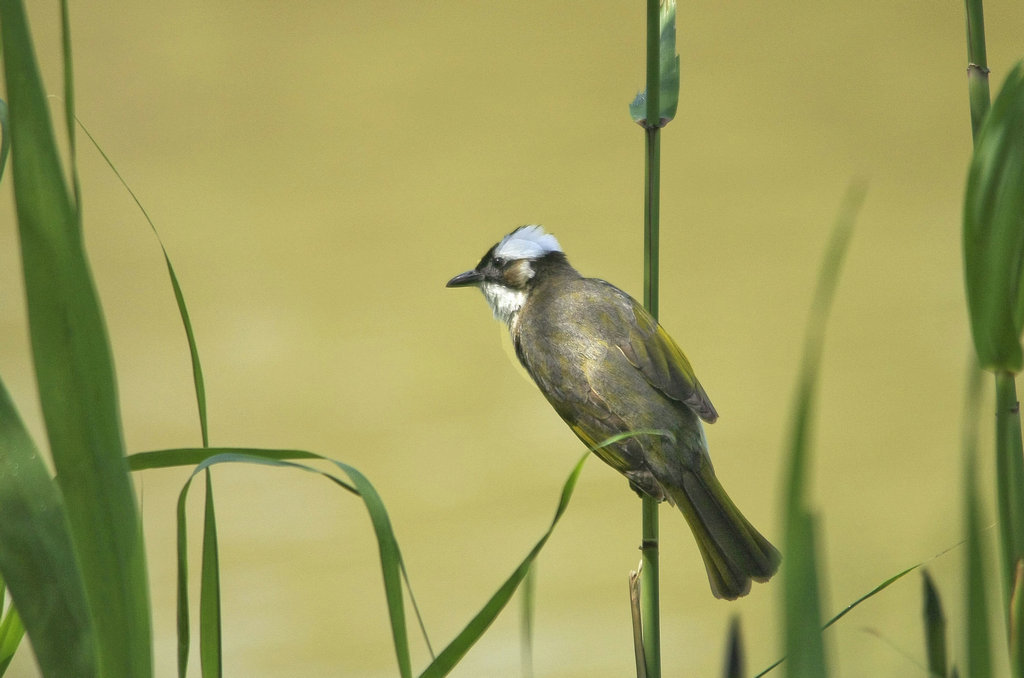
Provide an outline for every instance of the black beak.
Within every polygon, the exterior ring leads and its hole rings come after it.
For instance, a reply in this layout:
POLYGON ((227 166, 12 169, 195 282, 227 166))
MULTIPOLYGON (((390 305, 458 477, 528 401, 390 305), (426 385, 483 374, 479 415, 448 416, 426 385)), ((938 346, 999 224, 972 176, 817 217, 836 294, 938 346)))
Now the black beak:
POLYGON ((484 277, 483 273, 475 269, 460 274, 454 277, 447 282, 446 287, 460 287, 476 285, 483 281, 484 277))

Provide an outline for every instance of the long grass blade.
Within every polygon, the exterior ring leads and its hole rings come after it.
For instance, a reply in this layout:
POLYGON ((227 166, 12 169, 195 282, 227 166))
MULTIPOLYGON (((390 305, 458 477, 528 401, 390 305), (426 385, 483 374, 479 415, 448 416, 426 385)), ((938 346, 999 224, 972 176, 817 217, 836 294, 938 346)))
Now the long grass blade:
POLYGON ((788 675, 796 677, 817 677, 827 675, 823 639, 821 633, 821 608, 817 556, 816 519, 808 506, 807 493, 811 447, 810 439, 818 373, 823 348, 826 323, 857 213, 865 195, 864 186, 856 185, 849 189, 831 238, 819 277, 805 339, 803 359, 795 401, 788 470, 786 474, 784 516, 786 553, 783 616, 788 675))
MULTIPOLYGON (((0 0, 0 27, 10 109, 14 184, 33 359, 45 424, 95 630, 101 674, 144 678, 152 673, 150 618, 143 542, 130 476, 125 463, 111 353, 96 291, 84 253, 77 201, 67 188, 21 0, 0 0)), ((65 83, 70 88, 70 54, 65 54, 65 83)))
POLYGON ((559 521, 567 508, 577 481, 585 463, 590 455, 589 450, 577 463, 564 485, 554 517, 549 527, 526 557, 467 625, 423 672, 419 678, 440 678, 448 674, 483 634, 507 604, 526 575, 530 567, 550 537, 559 521))
POLYGON ((432 661, 436 656, 425 625, 422 615, 415 597, 413 593, 413 588, 403 559, 399 563, 402 577, 409 595, 410 601, 422 636, 428 651, 429 655, 432 661))
MULTIPOLYGON (((822 625, 820 630, 824 631, 836 623, 855 608, 891 585, 911 572, 923 566, 927 561, 922 561, 888 578, 876 586, 866 593, 844 607, 835 615, 822 625)), ((786 657, 784 656, 754 676, 754 678, 760 678, 768 673, 780 665, 785 661, 786 657)), ((934 556, 930 560, 939 556, 934 556)))
MULTIPOLYGON (((2 382, 0 382, 0 517, 0 568, 10 596, 18 612, 12 608, 9 614, 20 617, 31 638, 34 651, 42 673, 49 678, 86 678, 99 675, 94 635, 81 574, 75 555, 62 498, 2 382)), ((17 644, 13 621, 4 636, 3 647, 12 653, 17 644)))
POLYGON ((827 629, 859 605, 888 587, 906 575, 923 565, 923 562, 912 566, 890 577, 875 587, 870 591, 857 599, 845 607, 822 626, 822 630, 827 629))
POLYGON ((101 146, 82 122, 76 119, 76 121, 111 170, 133 200, 152 230, 161 249, 185 332, 190 352, 194 386, 203 447, 209 447, 209 436, 205 386, 197 344, 187 307, 182 290, 167 250, 153 221, 138 197, 101 146))
POLYGON ((376 535, 394 643, 400 674, 404 678, 411 678, 412 672, 405 619, 401 578, 401 556, 396 538, 383 502, 376 490, 365 476, 355 468, 336 461, 331 461, 344 471, 358 491, 368 511, 376 535))
MULTIPOLYGON (((250 455, 272 460, 305 459, 323 459, 322 455, 302 450, 291 450, 209 447, 201 448, 180 448, 133 453, 127 457, 129 468, 134 471, 191 466, 195 466, 213 456, 243 452, 250 455)), ((351 491, 356 492, 350 485, 351 491)))
POLYGON ((200 661, 203 678, 220 678, 222 670, 221 615, 219 568, 219 555, 212 478, 210 469, 206 469, 205 474, 206 486, 200 600, 200 661))

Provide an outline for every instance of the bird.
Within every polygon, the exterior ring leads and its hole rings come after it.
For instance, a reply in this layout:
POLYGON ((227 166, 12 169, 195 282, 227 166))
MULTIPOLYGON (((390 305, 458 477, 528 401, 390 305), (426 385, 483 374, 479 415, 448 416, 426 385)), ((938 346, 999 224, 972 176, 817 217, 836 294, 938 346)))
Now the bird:
POLYGON ((765 582, 777 571, 782 558, 778 550, 745 518, 721 485, 713 469, 702 422, 714 423, 719 415, 680 348, 652 315, 630 295, 602 279, 583 277, 569 262, 556 237, 538 225, 523 225, 508 234, 486 252, 476 267, 450 278, 445 287, 479 287, 495 317, 508 327, 517 358, 558 415, 597 456, 627 478, 633 491, 679 507, 692 531, 705 566, 713 596, 731 601, 749 593, 752 581, 765 582))

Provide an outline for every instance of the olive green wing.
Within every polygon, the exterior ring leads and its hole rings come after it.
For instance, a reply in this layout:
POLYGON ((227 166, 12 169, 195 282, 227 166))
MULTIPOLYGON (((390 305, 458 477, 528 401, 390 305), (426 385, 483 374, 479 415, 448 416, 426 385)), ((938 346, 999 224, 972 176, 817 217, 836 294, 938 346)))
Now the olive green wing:
POLYGON ((717 420, 718 414, 705 391, 697 379, 693 369, 686 357, 670 336, 644 308, 632 298, 627 297, 633 317, 633 323, 627 318, 628 335, 621 336, 617 347, 634 367, 638 369, 652 386, 670 398, 684 403, 705 422, 712 423, 717 420))
POLYGON ((629 479, 631 487, 636 491, 648 494, 660 501, 666 499, 665 491, 651 473, 646 462, 643 445, 641 438, 652 435, 648 430, 608 443, 614 436, 630 432, 625 422, 615 415, 597 394, 592 391, 585 407, 577 410, 575 420, 565 419, 574 433, 603 461, 629 479))
MULTIPOLYGON (((606 463, 621 473, 628 474, 645 468, 643 447, 637 439, 630 437, 608 445, 603 445, 609 438, 629 431, 629 427, 623 419, 613 412, 605 400, 591 388, 587 388, 571 396, 565 397, 557 403, 551 401, 555 408, 576 435, 606 463)), ((551 392, 541 384, 541 388, 546 394, 551 392)))
POLYGON ((545 397, 574 433, 605 462, 621 473, 628 474, 646 469, 642 445, 634 438, 627 438, 609 445, 601 446, 609 438, 628 431, 629 426, 594 389, 580 361, 561 352, 572 340, 557 336, 542 352, 537 345, 537 338, 526 332, 516 340, 517 350, 522 363, 545 397), (535 348, 523 350, 522 341, 535 348))

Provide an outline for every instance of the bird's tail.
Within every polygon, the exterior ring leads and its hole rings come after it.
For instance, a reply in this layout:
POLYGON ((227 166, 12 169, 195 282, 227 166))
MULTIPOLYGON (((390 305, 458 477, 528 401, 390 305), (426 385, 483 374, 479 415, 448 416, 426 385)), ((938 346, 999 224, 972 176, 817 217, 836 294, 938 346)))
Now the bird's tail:
POLYGON ((753 527, 734 504, 717 479, 709 464, 696 472, 684 471, 682 487, 665 488, 673 501, 681 510, 692 530, 705 564, 712 592, 716 597, 731 600, 749 594, 751 581, 765 582, 776 572, 781 561, 781 556, 777 549, 753 527))

